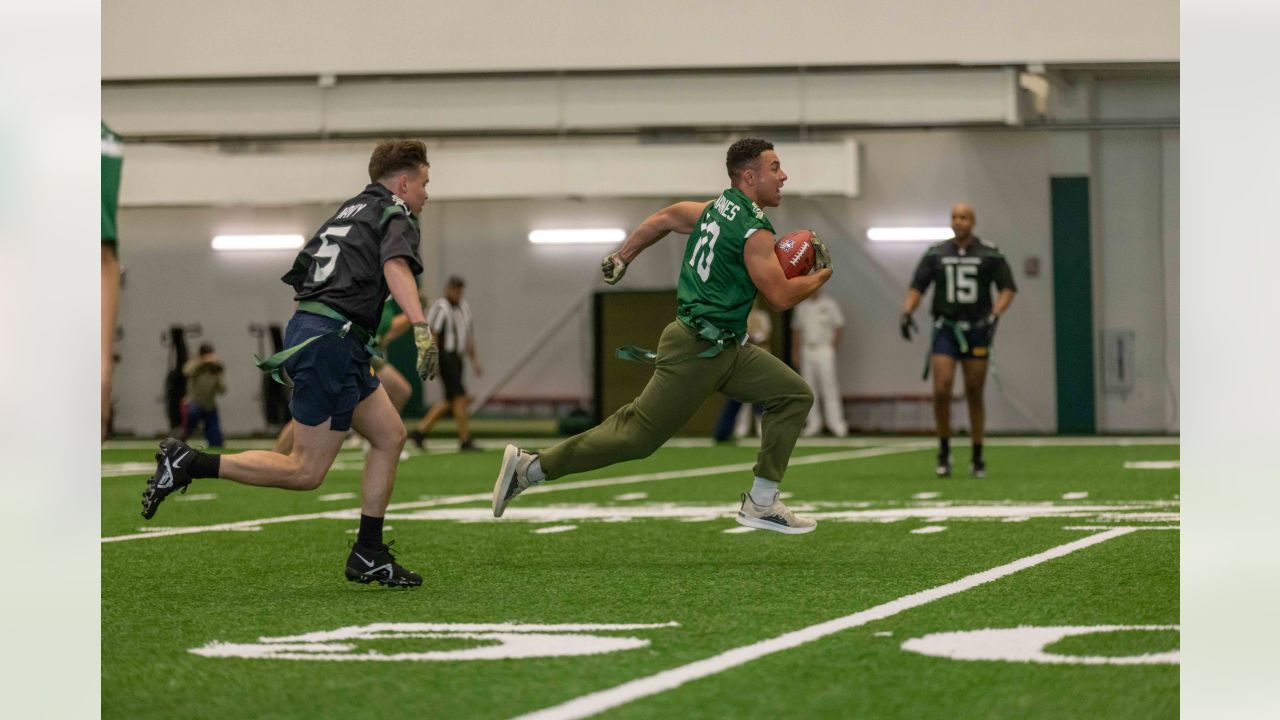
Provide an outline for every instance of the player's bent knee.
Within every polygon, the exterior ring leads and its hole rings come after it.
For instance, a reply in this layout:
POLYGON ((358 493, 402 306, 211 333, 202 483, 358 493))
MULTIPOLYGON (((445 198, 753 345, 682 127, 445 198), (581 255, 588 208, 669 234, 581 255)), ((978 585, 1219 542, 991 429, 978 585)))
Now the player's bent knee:
POLYGON ((291 487, 296 490, 303 491, 315 490, 321 486, 325 477, 325 473, 317 470, 304 468, 297 471, 294 475, 291 487))
POLYGON ((810 387, 807 386, 803 388, 799 401, 803 406, 806 412, 813 407, 815 397, 813 392, 810 387))
POLYGON ((396 446, 397 450, 402 449, 407 440, 407 429, 400 423, 396 423, 388 434, 388 440, 396 446))
POLYGON ((299 491, 308 491, 316 489, 323 483, 327 469, 318 467, 305 463, 297 462, 288 479, 288 488, 299 491))

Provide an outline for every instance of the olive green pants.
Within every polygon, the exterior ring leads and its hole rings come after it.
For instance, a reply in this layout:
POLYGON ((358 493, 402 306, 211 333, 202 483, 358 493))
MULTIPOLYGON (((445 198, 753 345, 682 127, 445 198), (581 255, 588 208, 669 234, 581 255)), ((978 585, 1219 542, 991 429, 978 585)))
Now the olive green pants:
POLYGON ((712 344, 696 339, 694 332, 677 320, 665 328, 658 347, 655 372, 638 398, 590 430, 570 438, 540 453, 541 466, 549 480, 648 456, 685 425, 708 397, 718 390, 743 403, 763 403, 763 438, 754 474, 780 483, 813 401, 812 391, 798 374, 779 359, 754 346, 731 346, 713 358, 696 357, 712 344))

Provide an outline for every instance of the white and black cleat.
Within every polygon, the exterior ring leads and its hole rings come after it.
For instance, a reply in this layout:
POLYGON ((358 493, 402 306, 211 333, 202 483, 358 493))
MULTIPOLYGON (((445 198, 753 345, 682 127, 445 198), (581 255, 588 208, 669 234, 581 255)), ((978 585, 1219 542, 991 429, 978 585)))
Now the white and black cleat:
POLYGON ((980 479, 985 477, 985 461, 980 459, 976 459, 970 462, 970 473, 971 477, 980 479))
POLYGON ((422 585, 423 579, 419 574, 409 571, 396 563, 389 549, 393 542, 374 548, 367 548, 357 544, 353 546, 346 563, 345 574, 348 581, 364 584, 376 582, 384 586, 401 587, 416 587, 422 585))
POLYGON ((175 491, 185 493, 192 480, 191 471, 191 464, 197 452, 181 441, 174 438, 167 438, 162 441, 156 454, 157 468, 155 474, 148 479, 146 488, 143 493, 142 514, 143 519, 152 519, 159 505, 167 496, 175 491))

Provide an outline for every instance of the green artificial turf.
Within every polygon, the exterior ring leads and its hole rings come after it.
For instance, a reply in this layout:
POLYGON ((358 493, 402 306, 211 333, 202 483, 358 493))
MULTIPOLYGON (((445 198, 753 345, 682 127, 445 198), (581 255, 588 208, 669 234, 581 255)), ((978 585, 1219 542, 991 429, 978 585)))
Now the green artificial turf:
MULTIPOLYGON (((988 478, 972 480, 962 472, 968 451, 957 449, 957 478, 936 479, 929 449, 792 466, 783 487, 793 505, 821 512, 931 509, 898 521, 821 519, 816 533, 793 537, 761 532, 731 534, 738 495, 750 485, 751 470, 521 495, 501 521, 487 520, 488 500, 460 500, 490 492, 501 453, 417 455, 402 465, 387 525, 402 564, 425 575, 424 587, 405 591, 347 583, 342 575, 359 500, 321 498, 358 491, 360 451, 344 451, 322 489, 307 494, 251 488, 220 480, 196 480, 187 495, 168 498, 151 522, 137 516, 146 474, 102 479, 103 537, 131 536, 146 527, 188 527, 322 513, 340 516, 255 525, 246 529, 105 542, 102 546, 102 710, 105 718, 380 717, 500 718, 521 715, 936 587, 1100 532, 1073 527, 1177 526, 1178 470, 1125 470, 1127 460, 1177 460, 1177 444, 1129 447, 988 447, 988 478), (355 662, 205 657, 189 652, 215 642, 242 643, 375 623, 673 623, 679 626, 595 633, 648 640, 649 646, 599 655, 508 660, 355 662), (1091 507, 1111 504, 1127 513, 1084 511, 1081 517, 962 519, 947 516, 948 507, 1091 507), (682 516, 621 520, 608 514, 629 508, 665 508, 682 516), (559 522, 521 514, 533 511, 585 511, 588 517, 559 522), (573 530, 543 535, 535 530, 573 525, 573 530)), ((904 651, 901 643, 932 633, 1021 626, 1174 625, 1178 622, 1178 530, 1138 530, 957 594, 614 708, 601 717, 1046 717, 1137 718, 1177 716, 1178 666, 1094 666, 951 660, 904 651)), ((752 463, 751 447, 662 449, 650 458, 568 478, 569 482, 752 463)), ((1139 655, 1177 648, 1177 631, 1072 636, 1048 648, 1064 655, 1139 655)), ((445 637, 358 641, 355 653, 429 652, 491 646, 495 642, 445 637)), ((107 450, 103 463, 147 462, 149 450, 107 450)), ((801 447, 795 458, 862 452, 859 448, 801 447)))

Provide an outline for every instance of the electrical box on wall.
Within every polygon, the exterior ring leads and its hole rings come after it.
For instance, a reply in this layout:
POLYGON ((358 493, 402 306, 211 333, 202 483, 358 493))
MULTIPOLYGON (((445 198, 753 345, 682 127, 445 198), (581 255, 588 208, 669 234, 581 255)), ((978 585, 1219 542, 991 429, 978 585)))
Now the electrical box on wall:
POLYGON ((1135 331, 1131 330, 1119 330, 1112 329, 1103 331, 1102 349, 1103 375, 1103 391, 1110 393, 1127 393, 1133 389, 1135 368, 1134 357, 1135 331))

